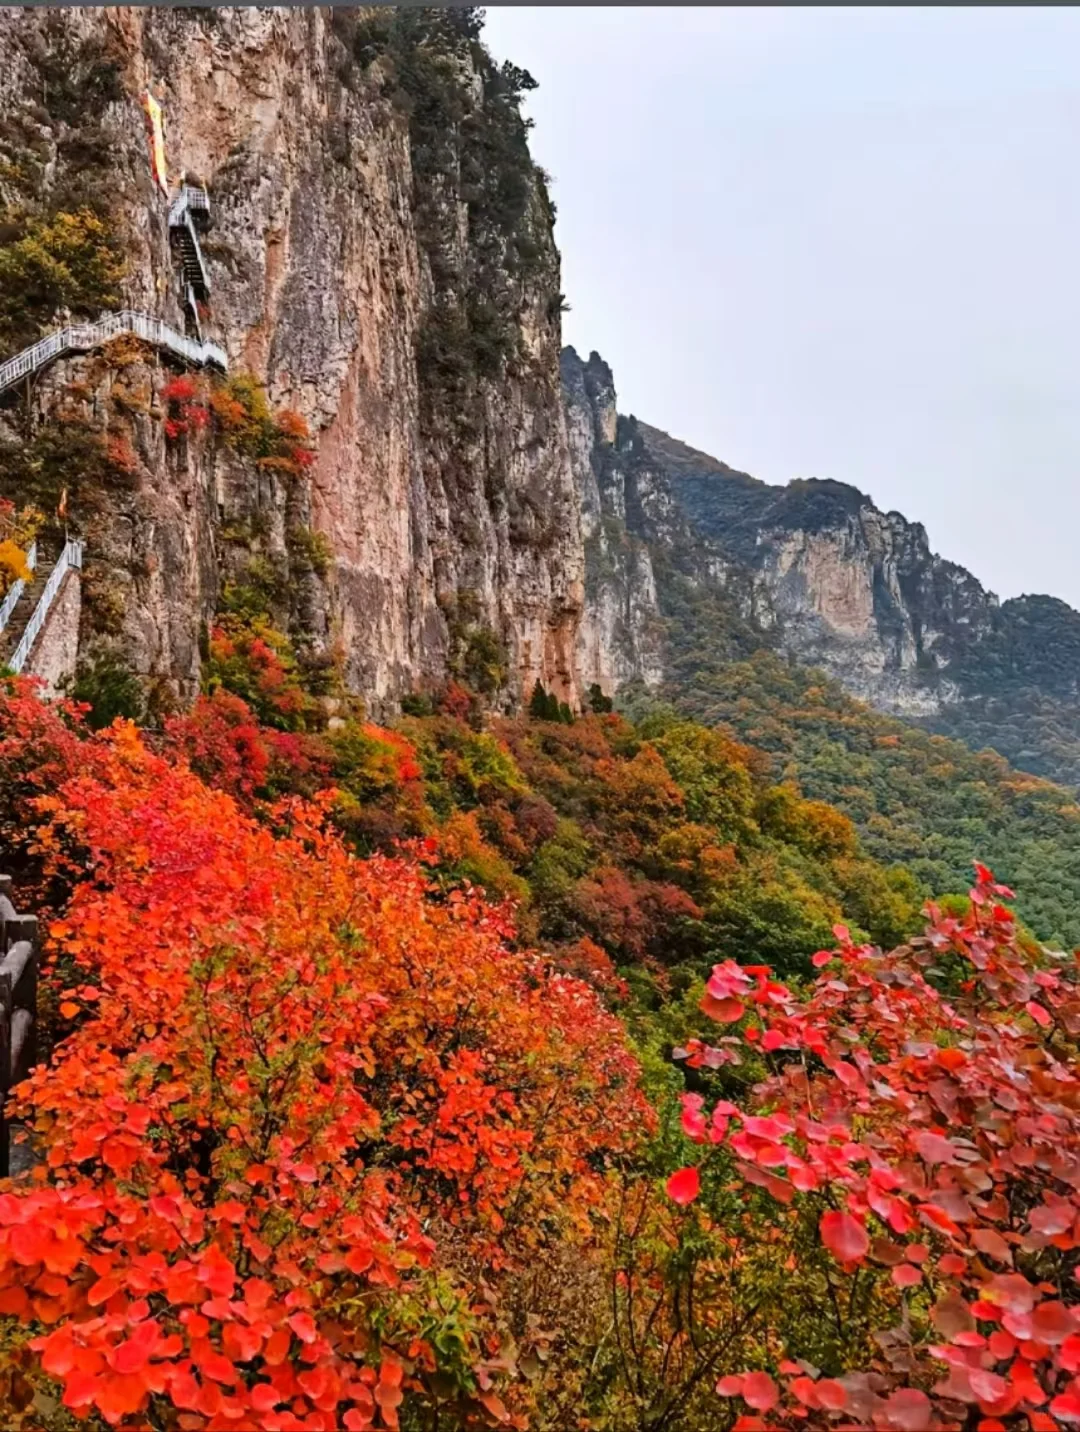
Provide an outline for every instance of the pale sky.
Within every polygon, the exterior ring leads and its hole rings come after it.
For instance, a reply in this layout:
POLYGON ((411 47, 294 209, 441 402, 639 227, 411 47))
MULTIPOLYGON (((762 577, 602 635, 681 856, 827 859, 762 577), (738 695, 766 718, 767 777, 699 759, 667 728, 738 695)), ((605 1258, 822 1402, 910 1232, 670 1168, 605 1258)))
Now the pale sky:
POLYGON ((1080 10, 1065 8, 815 9, 488 8, 486 39, 494 54, 527 68, 541 84, 526 104, 535 121, 532 152, 553 176, 566 297, 565 338, 585 354, 595 347, 613 367, 621 407, 767 482, 814 476, 846 480, 927 527, 933 548, 968 567, 1000 597, 1046 591, 1080 605, 1080 338, 1080 10))

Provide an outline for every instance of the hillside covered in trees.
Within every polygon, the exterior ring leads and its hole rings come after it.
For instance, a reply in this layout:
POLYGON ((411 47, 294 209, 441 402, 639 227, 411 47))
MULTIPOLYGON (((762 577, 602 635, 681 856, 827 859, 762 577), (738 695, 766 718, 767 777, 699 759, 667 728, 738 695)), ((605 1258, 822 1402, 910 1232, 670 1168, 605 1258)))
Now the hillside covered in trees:
POLYGON ((1074 1313, 1080 987, 1073 957, 1053 957, 1014 924, 1008 889, 979 865, 973 888, 919 914, 916 877, 868 857, 846 815, 770 778, 768 757, 721 732, 674 716, 488 719, 458 682, 390 729, 340 705, 331 723, 304 691, 282 642, 234 623, 213 633, 208 693, 156 731, 38 696, 32 682, 8 678, 0 695, 0 837, 22 892, 48 920, 39 1068, 15 1092, 31 1170, 0 1189, 0 1386, 10 1426, 64 1432, 72 1425, 206 1429, 593 1429, 597 1432, 745 1432, 768 1427, 1056 1427, 1080 1417, 1080 1322, 1074 1313))

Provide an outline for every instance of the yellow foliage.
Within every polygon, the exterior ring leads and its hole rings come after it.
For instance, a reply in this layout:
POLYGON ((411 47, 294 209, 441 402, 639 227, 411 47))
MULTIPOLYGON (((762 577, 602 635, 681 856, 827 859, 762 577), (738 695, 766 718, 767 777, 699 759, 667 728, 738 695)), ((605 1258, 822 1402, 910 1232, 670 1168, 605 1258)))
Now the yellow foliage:
POLYGON ((32 572, 27 562, 28 551, 44 521, 43 514, 31 505, 16 511, 12 504, 0 500, 0 596, 4 595, 17 580, 28 581, 32 579, 32 572))
POLYGON ((27 553, 11 539, 0 540, 0 592, 6 592, 16 580, 29 581, 33 575, 27 564, 27 553))
POLYGON ((513 868, 494 847, 484 840, 475 811, 463 812, 459 811, 452 814, 440 831, 439 841, 445 861, 457 867, 463 875, 473 883, 481 886, 494 898, 504 897, 523 902, 527 900, 530 891, 526 881, 514 873, 513 868))

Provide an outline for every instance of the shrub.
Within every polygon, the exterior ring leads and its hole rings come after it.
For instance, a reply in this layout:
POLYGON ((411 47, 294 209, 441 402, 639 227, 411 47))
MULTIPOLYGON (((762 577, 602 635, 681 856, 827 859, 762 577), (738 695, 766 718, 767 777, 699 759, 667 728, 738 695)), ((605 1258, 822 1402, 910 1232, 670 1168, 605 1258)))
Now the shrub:
POLYGON ((554 693, 547 691, 538 678, 534 685, 529 704, 529 713, 534 719, 561 723, 568 725, 573 724, 574 716, 568 704, 560 701, 554 693))
POLYGON ((527 1379, 516 1380, 516 1355, 536 1347, 525 1312, 515 1337, 500 1319, 501 1290, 563 1248, 586 1259, 609 1206, 607 1164, 629 1154, 650 1121, 620 1029, 586 986, 510 949, 505 917, 473 895, 439 896, 423 866, 410 859, 355 861, 323 826, 320 809, 290 801, 261 825, 187 771, 147 752, 132 729, 121 726, 93 741, 84 771, 49 800, 51 850, 75 837, 94 857, 50 939, 74 972, 65 998, 74 1027, 59 1058, 20 1086, 20 1106, 46 1158, 39 1175, 0 1196, 0 1299, 11 1333, 0 1356, 45 1396, 42 1374, 60 1385, 65 1410, 125 1425, 394 1426, 402 1416, 462 1426, 523 1419, 529 1400, 527 1379))
POLYGON ((314 463, 316 455, 311 445, 311 434, 305 419, 293 410, 272 411, 264 385, 252 373, 232 373, 211 390, 209 403, 225 442, 236 451, 257 460, 263 468, 299 475, 314 463))
POLYGON ((110 224, 87 208, 74 213, 60 212, 49 218, 18 216, 13 220, 17 236, 0 245, 0 346, 14 351, 32 341, 55 320, 58 310, 66 308, 78 316, 97 316, 100 310, 116 304, 123 266, 110 224))
POLYGON ((320 577, 325 577, 330 570, 333 559, 333 549, 329 539, 326 535, 307 526, 298 525, 289 529, 288 544, 290 556, 299 564, 307 567, 320 577))
POLYGON ((165 405, 167 414, 164 424, 166 434, 171 440, 190 432, 206 428, 210 420, 210 410, 207 404, 205 380, 187 374, 183 374, 169 380, 161 389, 160 398, 165 405))
POLYGON ((141 680, 116 649, 105 649, 79 661, 73 680, 67 683, 72 700, 87 705, 87 723, 93 730, 110 726, 117 717, 135 721, 141 719, 145 710, 145 696, 141 680))
POLYGON ((611 697, 606 696, 598 683, 592 683, 589 688, 588 697, 589 709, 595 714, 610 713, 613 709, 613 701, 611 697))
POLYGON ((770 1368, 735 1372, 716 1387, 781 1426, 828 1426, 839 1412, 865 1425, 910 1428, 978 1422, 983 1427, 1019 1424, 1048 1429, 1080 1419, 1080 1299, 1075 1276, 1080 1206, 1074 1174, 1080 1152, 1076 1097, 1080 994, 1075 961, 1026 947, 1003 900, 1012 894, 981 865, 962 917, 929 907, 927 933, 889 954, 854 943, 840 925, 837 948, 816 954, 817 981, 801 996, 773 980, 767 967, 743 968, 730 960, 714 967, 703 1001, 703 1012, 726 1030, 718 1049, 694 1039, 680 1053, 696 1070, 721 1069, 735 1058, 766 1059, 760 1079, 736 1102, 690 1093, 683 1098, 682 1127, 706 1152, 703 1160, 672 1175, 667 1191, 682 1206, 734 1177, 760 1206, 774 1257, 788 1257, 787 1308, 774 1310, 770 1368), (827 1318, 804 1318, 811 1308, 832 1310, 827 1318))
POLYGON ((13 503, 0 497, 0 597, 4 596, 14 582, 32 580, 32 572, 27 563, 29 550, 44 522, 43 514, 33 506, 24 506, 20 511, 13 503))
POLYGON ((234 617, 225 617, 211 630, 209 657, 203 675, 205 689, 210 694, 222 688, 242 698, 261 722, 286 730, 302 730, 309 711, 310 699, 301 684, 289 639, 260 618, 247 621, 234 617))

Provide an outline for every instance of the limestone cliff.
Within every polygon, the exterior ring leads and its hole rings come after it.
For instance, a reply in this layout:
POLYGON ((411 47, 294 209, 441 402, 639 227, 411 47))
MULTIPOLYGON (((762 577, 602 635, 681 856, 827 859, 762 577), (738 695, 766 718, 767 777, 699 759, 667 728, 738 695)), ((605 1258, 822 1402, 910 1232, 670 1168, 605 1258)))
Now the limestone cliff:
POLYGON ((570 348, 563 354, 563 385, 586 538, 588 595, 583 664, 604 686, 665 685, 677 692, 714 666, 767 645, 829 673, 861 700, 981 747, 992 746, 1023 769, 1080 784, 1080 614, 1052 598, 1030 596, 1001 603, 969 572, 933 553, 924 527, 896 512, 884 512, 854 487, 826 480, 794 481, 783 487, 764 484, 638 420, 616 415, 612 372, 597 354, 584 362, 570 348))
POLYGON ((663 677, 661 638, 655 578, 649 547, 640 528, 647 501, 648 476, 626 460, 618 445, 618 420, 611 370, 595 352, 584 362, 571 347, 562 356, 562 377, 572 467, 579 495, 585 563, 585 614, 578 633, 577 665, 583 685, 596 683, 607 693, 634 679, 655 686, 663 677))
MULTIPOLYGON (((301 480, 229 451, 208 431, 169 442, 161 393, 172 376, 158 354, 128 351, 124 367, 100 353, 55 364, 31 392, 4 397, 0 474, 25 478, 19 454, 65 409, 132 451, 122 481, 105 482, 72 518, 87 527, 87 588, 108 588, 111 630, 141 674, 187 699, 197 687, 200 625, 212 616, 225 583, 253 561, 272 568, 289 631, 315 662, 338 656, 346 682, 378 710, 459 670, 498 704, 539 679, 570 698, 584 576, 576 496, 559 387, 559 265, 544 178, 531 161, 517 100, 529 77, 486 56, 474 12, 255 8, 200 10, 148 7, 50 11, 5 9, 0 81, 0 192, 11 252, 59 214, 97 213, 124 268, 105 306, 134 308, 191 330, 167 222, 168 200, 152 180, 140 93, 149 89, 162 105, 172 192, 185 172, 209 191, 212 222, 201 243, 210 292, 199 313, 205 332, 226 348, 231 372, 249 371, 265 384, 272 406, 297 411, 313 431, 315 460, 301 480)), ((41 313, 36 333, 99 310, 86 283, 52 313, 41 313)), ((84 622, 83 646, 104 627, 84 622)))

